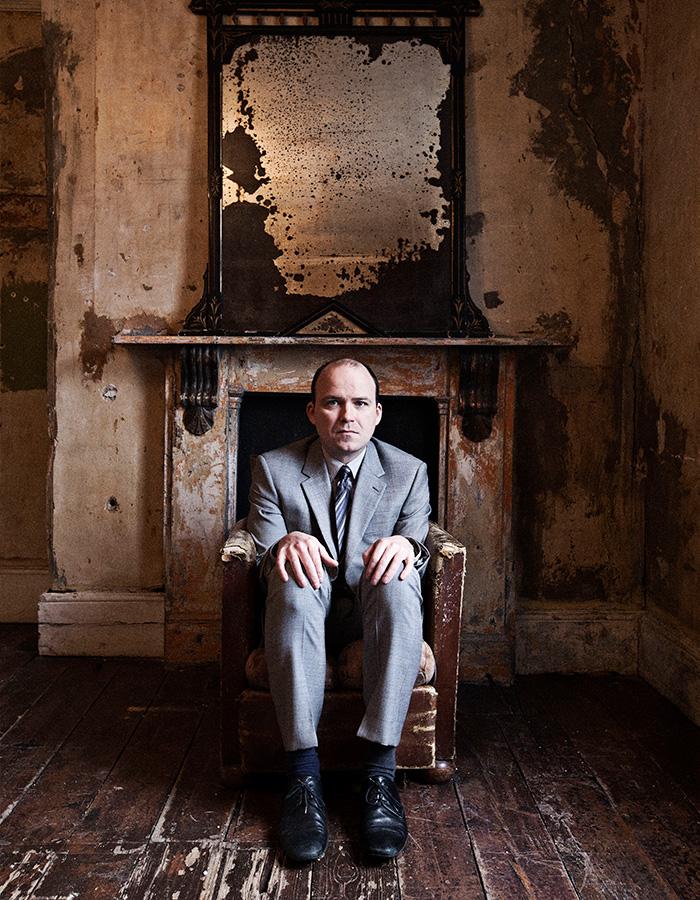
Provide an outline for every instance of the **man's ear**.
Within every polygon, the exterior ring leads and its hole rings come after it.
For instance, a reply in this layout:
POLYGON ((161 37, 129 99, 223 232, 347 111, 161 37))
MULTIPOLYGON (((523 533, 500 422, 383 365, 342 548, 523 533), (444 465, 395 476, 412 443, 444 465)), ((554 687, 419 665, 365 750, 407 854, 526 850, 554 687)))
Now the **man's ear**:
POLYGON ((311 423, 311 424, 315 425, 315 407, 313 402, 309 401, 306 407, 306 411, 307 417, 311 423))
POLYGON ((382 418, 382 412, 383 412, 381 403, 378 402, 376 405, 377 417, 376 425, 378 425, 380 422, 382 418))

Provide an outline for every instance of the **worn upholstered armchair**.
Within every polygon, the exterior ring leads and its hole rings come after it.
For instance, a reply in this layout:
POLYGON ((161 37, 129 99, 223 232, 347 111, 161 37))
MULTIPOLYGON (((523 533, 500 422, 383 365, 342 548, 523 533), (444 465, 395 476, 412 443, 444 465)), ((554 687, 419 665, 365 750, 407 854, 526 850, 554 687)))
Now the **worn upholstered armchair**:
MULTIPOLYGON (((242 520, 233 528, 222 551, 224 582, 222 618, 222 718, 221 729, 223 774, 229 779, 251 772, 283 770, 284 757, 272 702, 267 686, 262 637, 262 602, 256 568, 254 543, 242 520)), ((424 582, 424 652, 397 754, 399 768, 424 770, 426 779, 437 782, 448 780, 454 772, 456 699, 458 678, 460 632, 466 548, 431 522, 427 542, 431 555, 424 582)), ((358 757, 353 741, 363 713, 361 685, 361 641, 344 649, 336 660, 329 661, 324 707, 318 731, 321 765, 326 769, 349 768, 358 757)))

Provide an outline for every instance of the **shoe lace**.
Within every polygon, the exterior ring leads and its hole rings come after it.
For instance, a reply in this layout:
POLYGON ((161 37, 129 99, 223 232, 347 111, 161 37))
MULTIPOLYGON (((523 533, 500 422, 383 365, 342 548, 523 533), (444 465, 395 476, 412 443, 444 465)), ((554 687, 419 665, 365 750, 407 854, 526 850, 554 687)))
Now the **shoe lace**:
POLYGON ((305 780, 299 779, 293 787, 293 794, 296 795, 295 799, 299 806, 303 805, 304 814, 308 814, 309 806, 312 806, 319 810, 321 809, 321 801, 314 789, 305 780))
POLYGON ((389 791, 388 782, 375 776, 370 776, 366 797, 367 803, 373 805, 380 805, 388 809, 398 816, 402 815, 402 808, 389 791))

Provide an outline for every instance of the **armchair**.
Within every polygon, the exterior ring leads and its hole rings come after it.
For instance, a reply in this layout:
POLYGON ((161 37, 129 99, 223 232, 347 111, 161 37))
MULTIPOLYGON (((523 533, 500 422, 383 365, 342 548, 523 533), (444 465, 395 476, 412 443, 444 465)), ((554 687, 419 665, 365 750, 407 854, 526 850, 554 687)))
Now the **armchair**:
MULTIPOLYGON (((221 749, 224 777, 231 778, 250 772, 283 770, 284 756, 271 697, 255 677, 256 687, 250 685, 251 669, 261 669, 262 600, 255 562, 255 548, 251 535, 246 531, 243 519, 233 527, 222 551, 224 570, 222 620, 221 709, 221 749)), ((433 782, 448 781, 454 771, 456 702, 459 667, 460 630, 465 566, 465 547, 434 523, 430 524, 427 544, 431 555, 423 586, 424 610, 424 638, 433 650, 436 668, 432 683, 415 686, 397 754, 399 768, 423 770, 426 779, 433 782)), ((343 672, 347 665, 330 672, 318 734, 321 763, 325 769, 349 768, 358 757, 355 734, 363 713, 362 693, 343 672)))

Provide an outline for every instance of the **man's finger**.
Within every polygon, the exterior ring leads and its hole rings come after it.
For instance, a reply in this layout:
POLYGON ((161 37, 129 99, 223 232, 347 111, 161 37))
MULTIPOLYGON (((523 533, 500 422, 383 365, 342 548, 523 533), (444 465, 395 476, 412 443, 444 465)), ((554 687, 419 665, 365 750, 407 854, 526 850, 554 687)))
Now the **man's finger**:
POLYGON ((378 583, 394 555, 395 551, 392 552, 393 548, 387 545, 375 563, 370 562, 370 566, 368 572, 368 578, 374 586, 378 583))
POLYGON ((292 551, 289 557, 289 562, 292 569, 292 575, 298 586, 302 588, 306 586, 306 581, 299 558, 296 552, 292 551))
POLYGON ((319 545, 315 543, 309 545, 309 553, 316 572, 316 574, 319 584, 323 581, 324 573, 323 567, 319 550, 319 545))
POLYGON ((381 538, 368 548, 363 555, 363 559, 365 564, 365 577, 370 580, 383 553, 385 548, 385 542, 381 538))
POLYGON ((373 569, 386 549, 387 543, 384 538, 376 541, 366 552, 366 557, 365 564, 368 569, 373 569))
POLYGON ((413 554, 404 559, 405 565, 403 570, 399 576, 399 580, 405 580, 406 578, 414 567, 415 555, 413 554))
MULTIPOLYGON (((311 584, 314 589, 318 588, 319 582, 318 573, 314 562, 305 544, 299 544, 297 551, 298 558, 311 584)), ((304 583, 299 585, 303 587, 304 583)))
POLYGON ((386 570, 381 577, 381 581, 386 584, 390 582, 395 576, 404 561, 404 559, 398 551, 394 556, 386 570))
POLYGON ((319 545, 321 558, 325 563, 334 567, 338 567, 339 563, 329 554, 323 545, 319 545))
POLYGON ((286 549, 280 549, 278 552, 276 562, 276 568, 281 579, 286 583, 289 579, 286 569, 286 549))

